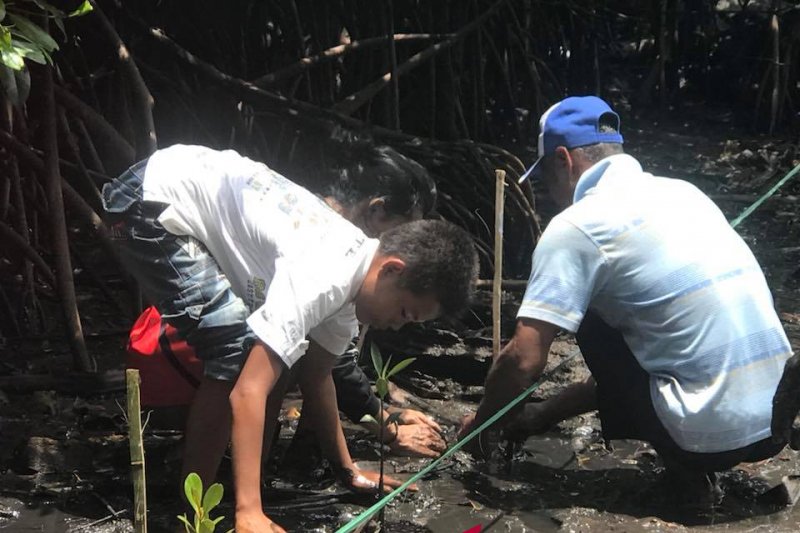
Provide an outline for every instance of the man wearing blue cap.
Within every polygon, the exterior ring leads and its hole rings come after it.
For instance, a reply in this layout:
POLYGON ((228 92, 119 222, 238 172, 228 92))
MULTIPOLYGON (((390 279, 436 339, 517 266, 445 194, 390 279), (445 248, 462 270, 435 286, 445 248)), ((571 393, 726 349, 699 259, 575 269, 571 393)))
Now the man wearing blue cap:
POLYGON ((519 424, 526 433, 538 432, 562 419, 598 408, 604 439, 639 439, 652 443, 671 475, 686 489, 692 486, 713 496, 713 472, 729 469, 740 462, 758 461, 775 455, 784 447, 770 438, 771 402, 791 348, 774 309, 772 297, 756 259, 713 202, 687 181, 657 177, 643 171, 638 161, 623 152, 618 116, 603 100, 592 96, 567 98, 548 109, 541 118, 537 161, 522 178, 540 179, 562 211, 552 219, 536 247, 529 281, 519 313, 515 335, 494 361, 486 381, 485 395, 475 415, 466 418, 462 434, 484 421, 537 380, 546 364, 549 347, 559 329, 574 332, 592 377, 585 382, 574 384, 547 401, 527 406, 519 424))

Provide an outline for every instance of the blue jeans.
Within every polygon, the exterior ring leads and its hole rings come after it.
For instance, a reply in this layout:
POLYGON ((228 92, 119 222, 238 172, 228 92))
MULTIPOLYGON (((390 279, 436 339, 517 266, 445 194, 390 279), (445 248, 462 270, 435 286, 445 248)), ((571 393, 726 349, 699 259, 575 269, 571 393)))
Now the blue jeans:
POLYGON ((102 197, 106 222, 110 229, 112 239, 120 253, 122 263, 138 282, 145 296, 152 301, 162 315, 194 349, 198 357, 204 361, 204 373, 209 378, 228 381, 236 380, 256 336, 245 323, 251 312, 243 300, 234 294, 229 281, 213 257, 202 243, 193 237, 170 234, 156 219, 168 206, 160 202, 144 201, 142 197, 142 184, 146 160, 133 166, 114 181, 104 186, 102 197))

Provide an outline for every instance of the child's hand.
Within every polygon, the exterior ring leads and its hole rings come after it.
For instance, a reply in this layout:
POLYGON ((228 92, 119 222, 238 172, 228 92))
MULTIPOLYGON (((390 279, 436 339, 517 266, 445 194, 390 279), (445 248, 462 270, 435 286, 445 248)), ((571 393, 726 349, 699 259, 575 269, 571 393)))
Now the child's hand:
POLYGON ((399 423, 403 425, 423 425, 431 428, 437 432, 441 433, 442 429, 436 421, 431 417, 419 411, 411 409, 399 409, 391 407, 386 410, 390 413, 399 412, 400 414, 399 419, 399 423))
POLYGON ((393 428, 396 432, 393 439, 388 444, 393 453, 399 455, 410 456, 429 457, 433 458, 437 457, 446 450, 446 443, 438 431, 425 424, 412 424, 408 425, 399 425, 393 428))
POLYGON ((245 512, 237 512, 235 522, 235 531, 238 533, 286 533, 286 530, 269 519, 263 512, 258 511, 253 513, 245 512))
MULTIPOLYGON (((353 469, 342 468, 340 472, 340 479, 347 488, 355 492, 374 492, 377 487, 380 476, 378 472, 358 469, 354 464, 353 469)), ((392 489, 400 486, 403 482, 384 474, 383 479, 385 493, 391 492, 392 489)), ((418 486, 413 484, 407 489, 411 491, 418 491, 418 486)))

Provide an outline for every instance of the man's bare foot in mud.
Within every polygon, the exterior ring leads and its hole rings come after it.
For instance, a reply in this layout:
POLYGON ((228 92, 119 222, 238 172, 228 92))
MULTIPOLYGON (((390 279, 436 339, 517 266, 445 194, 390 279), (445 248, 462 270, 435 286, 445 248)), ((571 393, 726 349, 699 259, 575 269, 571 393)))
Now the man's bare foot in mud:
POLYGON ((791 357, 786 363, 784 371, 773 399, 772 421, 771 425, 773 440, 777 443, 787 443, 795 450, 800 450, 800 428, 794 428, 794 422, 800 408, 800 352, 791 357))

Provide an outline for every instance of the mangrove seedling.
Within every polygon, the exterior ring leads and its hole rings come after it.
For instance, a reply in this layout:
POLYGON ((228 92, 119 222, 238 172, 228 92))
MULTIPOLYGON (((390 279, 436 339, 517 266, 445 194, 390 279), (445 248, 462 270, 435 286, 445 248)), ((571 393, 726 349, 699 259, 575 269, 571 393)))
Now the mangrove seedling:
MULTIPOLYGON (((210 517, 211 511, 221 502, 223 494, 223 486, 219 483, 212 484, 204 494, 202 481, 199 475, 193 472, 186 477, 184 484, 185 495, 194 512, 194 519, 191 523, 185 513, 177 517, 184 525, 186 533, 214 533, 216 526, 225 516, 220 516, 214 519, 210 517)), ((233 533, 232 529, 225 533, 233 533)))
MULTIPOLYGON (((384 428, 390 424, 395 423, 399 420, 400 412, 391 413, 384 421, 384 402, 389 390, 389 379, 411 364, 417 358, 408 358, 401 361, 391 368, 391 357, 384 363, 381 353, 378 347, 375 343, 370 343, 370 349, 371 359, 377 376, 375 384, 376 389, 376 393, 380 400, 379 420, 384 422, 378 422, 370 415, 366 415, 362 418, 362 422, 372 422, 377 423, 379 430, 379 440, 380 444, 379 451, 380 468, 379 473, 378 492, 379 498, 383 493, 384 459, 384 448, 383 444, 384 436, 384 428)), ((381 510, 380 518, 381 524, 381 530, 383 530, 383 511, 381 510)))

